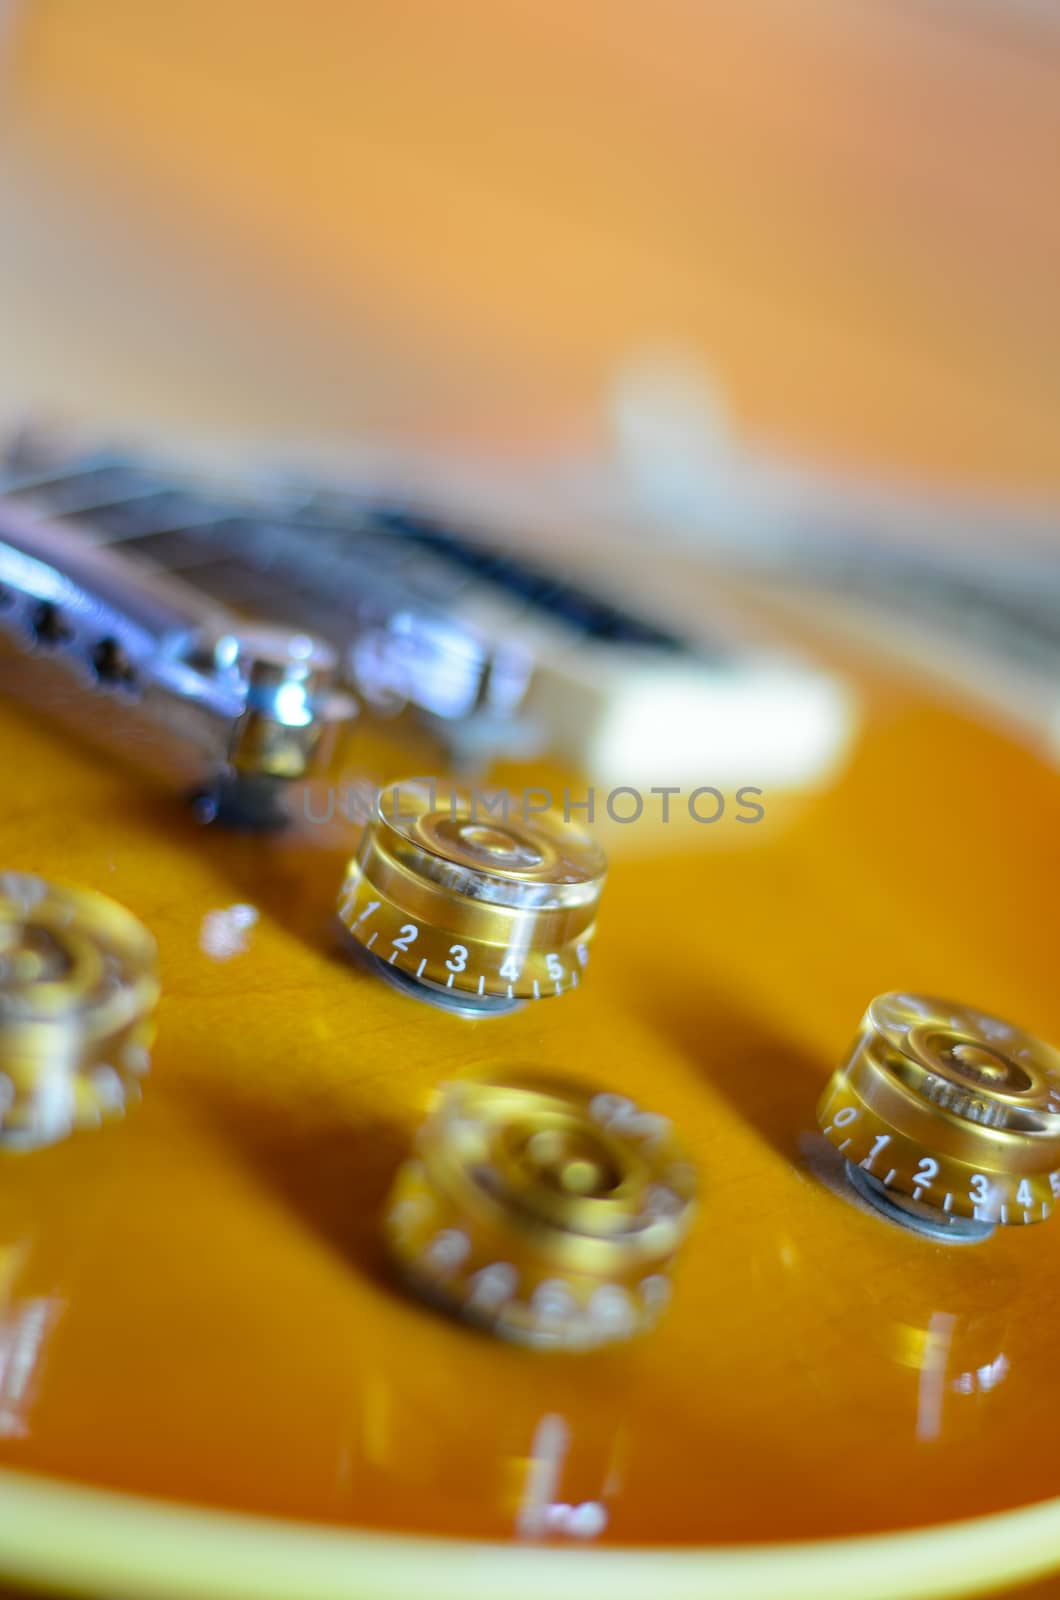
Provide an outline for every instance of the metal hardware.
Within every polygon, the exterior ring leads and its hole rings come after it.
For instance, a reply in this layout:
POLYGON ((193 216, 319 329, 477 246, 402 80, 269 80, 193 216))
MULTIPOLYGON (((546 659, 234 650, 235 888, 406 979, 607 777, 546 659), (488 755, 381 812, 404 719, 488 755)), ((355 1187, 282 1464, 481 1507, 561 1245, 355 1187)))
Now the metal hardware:
POLYGON ((7 1148, 31 1148, 55 1142, 76 1131, 122 1114, 128 1101, 139 1096, 139 1083, 147 1069, 154 1030, 153 1013, 159 992, 155 943, 145 928, 123 907, 96 892, 49 883, 33 875, 0 872, 0 1142, 7 1148))
POLYGON ((306 774, 327 752, 330 735, 355 714, 353 699, 334 690, 337 656, 324 642, 290 629, 264 629, 244 624, 179 581, 132 564, 110 550, 0 500, 0 623, 24 649, 61 658, 90 690, 111 697, 116 707, 134 708, 196 752, 215 800, 214 812, 233 820, 269 817, 278 786, 306 774))
POLYGON ((559 996, 580 985, 607 867, 602 850, 576 828, 549 814, 499 817, 486 808, 488 797, 429 779, 409 779, 386 788, 377 799, 357 857, 350 862, 339 902, 339 918, 375 968, 410 992, 466 1014, 485 1015, 510 1010, 524 1000, 559 996))
POLYGON ((818 1106, 818 1121, 826 1137, 846 1157, 848 1173, 861 1196, 887 1216, 934 1238, 962 1242, 986 1238, 996 1226, 1022 1226, 1046 1220, 1060 1198, 1060 1053, 1019 1028, 973 1008, 933 998, 895 992, 877 997, 869 1006, 848 1061, 834 1073, 818 1106))
POLYGON ((628 1338, 652 1327, 670 1298, 670 1266, 691 1222, 697 1185, 695 1170, 676 1144, 667 1118, 640 1110, 629 1099, 568 1080, 527 1074, 495 1079, 448 1084, 418 1136, 416 1153, 399 1171, 386 1207, 385 1233, 398 1269, 416 1292, 503 1338, 540 1349, 584 1349, 628 1338))

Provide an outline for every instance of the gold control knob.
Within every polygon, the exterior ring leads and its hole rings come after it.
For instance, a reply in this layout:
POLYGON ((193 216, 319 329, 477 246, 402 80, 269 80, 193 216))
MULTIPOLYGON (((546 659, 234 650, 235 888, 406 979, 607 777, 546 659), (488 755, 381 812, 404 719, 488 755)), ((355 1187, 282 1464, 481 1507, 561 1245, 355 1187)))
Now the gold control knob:
POLYGON ((522 1001, 558 996, 577 986, 586 964, 606 867, 604 853, 578 829, 548 814, 498 819, 479 795, 430 780, 414 779, 391 786, 378 796, 357 857, 349 864, 338 911, 348 931, 388 979, 411 992, 467 1014, 509 1010, 522 1001))
POLYGON ((529 1075, 487 1080, 463 1080, 447 1086, 419 1135, 416 1155, 399 1170, 386 1207, 385 1230, 392 1255, 405 1278, 419 1294, 511 1341, 543 1348, 586 1348, 630 1337, 652 1326, 669 1299, 671 1261, 691 1222, 696 1188, 696 1171, 677 1146, 666 1118, 640 1110, 626 1098, 563 1079, 529 1075))
POLYGON ((967 1006, 908 994, 890 993, 871 1001, 847 1062, 834 1073, 818 1106, 818 1121, 825 1135, 846 1158, 848 1174, 863 1197, 893 1218, 938 1238, 969 1240, 986 1237, 996 1224, 1023 1225, 1046 1220, 1060 1196, 1060 1053, 1015 1026, 967 1006))
POLYGON ((139 1079, 148 1069, 154 1010, 159 991, 156 948, 151 935, 126 909, 98 893, 50 883, 29 874, 0 873, 0 1142, 9 1147, 27 1148, 51 1143, 78 1129, 121 1114, 128 1100, 139 1096, 139 1079))

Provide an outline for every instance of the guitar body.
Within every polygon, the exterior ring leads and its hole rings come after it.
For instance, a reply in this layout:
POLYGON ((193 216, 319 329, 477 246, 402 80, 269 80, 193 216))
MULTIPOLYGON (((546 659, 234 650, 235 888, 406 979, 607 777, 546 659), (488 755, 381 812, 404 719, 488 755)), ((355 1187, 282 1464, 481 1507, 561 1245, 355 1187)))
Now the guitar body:
MULTIPOLYGON (((844 767, 819 789, 767 789, 761 822, 606 828, 610 868, 588 975, 576 994, 474 1022, 402 996, 352 963, 339 943, 334 906, 358 830, 342 816, 257 836, 199 826, 177 795, 42 713, 33 673, 0 658, 0 866, 99 889, 129 908, 158 938, 163 986, 143 1101, 123 1119, 30 1154, 5 1154, 0 1180, 0 1576, 14 1583, 133 1600, 478 1600, 560 1597, 868 1600, 1003 1590, 1060 1567, 1059 1225, 1004 1229, 974 1247, 931 1243, 860 1205, 814 1121, 817 1099, 875 993, 906 989, 970 1002, 1060 1041, 1055 929, 1058 845, 1056 768, 955 702, 853 652, 843 657, 861 719, 844 767), (701 1171, 701 1201, 660 1327, 639 1341, 577 1355, 511 1348, 429 1309, 397 1285, 380 1242, 383 1199, 438 1086, 462 1073, 524 1067, 577 1074, 668 1116, 701 1171)), ((720 373, 749 434, 813 456, 1032 495, 1056 490, 1056 69, 1028 11, 1000 45, 984 16, 958 34, 905 8, 761 4, 713 14, 672 1, 651 26, 640 8, 493 6, 312 7, 290 23, 255 6, 168 8, 71 3, 21 8, 5 42, 16 88, 0 287, 19 336, 5 346, 2 408, 146 423, 146 431, 341 439, 396 433, 477 453, 487 438, 562 462, 611 447, 602 418, 627 359, 670 343, 720 373)), ((350 778, 390 781, 443 766, 425 739, 363 718, 348 752, 350 778)), ((509 784, 585 785, 584 774, 515 764, 492 775, 509 784)), ((686 560, 681 604, 694 609, 695 561, 686 560)))
MULTIPOLYGON (((1055 1446, 1058 1231, 1006 1229, 972 1248, 932 1244, 856 1205, 814 1127, 815 1102, 874 991, 902 987, 969 998, 1054 1038, 1060 1033, 1054 965, 1055 775, 1032 756, 900 682, 861 670, 864 730, 843 777, 819 796, 768 794, 760 825, 679 826, 625 848, 617 828, 591 970, 577 993, 505 1018, 466 1021, 400 995, 349 962, 334 937, 335 892, 357 831, 341 819, 245 838, 198 826, 173 798, 11 703, 0 708, 7 797, 0 837, 3 864, 100 888, 132 909, 158 936, 163 983, 157 1045, 142 1104, 122 1121, 5 1163, 0 1543, 9 1575, 119 1594, 362 1594, 593 1593, 877 1595, 953 1592, 1046 1571, 1060 1549, 1060 1475, 1055 1446), (702 1206, 676 1268, 674 1304, 656 1332, 634 1344, 576 1355, 526 1353, 474 1332, 407 1297, 391 1276, 379 1241, 380 1204, 437 1084, 464 1072, 524 1065, 576 1073, 669 1115, 702 1170, 702 1206), (541 1497, 583 1511, 564 1531, 520 1536, 541 1497)), ((356 766, 389 780, 407 771, 408 743, 360 732, 356 766)))

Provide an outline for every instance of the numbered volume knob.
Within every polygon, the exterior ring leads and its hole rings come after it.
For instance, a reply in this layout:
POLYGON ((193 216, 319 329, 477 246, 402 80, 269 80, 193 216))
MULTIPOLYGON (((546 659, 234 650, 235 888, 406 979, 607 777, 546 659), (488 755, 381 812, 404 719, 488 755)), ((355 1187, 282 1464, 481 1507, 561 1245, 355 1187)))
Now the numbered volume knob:
POLYGON ((127 910, 104 896, 17 873, 0 873, 0 1140, 8 1147, 31 1147, 51 1143, 78 1129, 121 1114, 128 1099, 139 1097, 139 1079, 147 1069, 153 1030, 152 1016, 159 992, 155 943, 149 933, 127 910))
POLYGON ((528 1074, 484 1081, 462 1081, 447 1087, 419 1134, 416 1155, 401 1168, 388 1201, 384 1226, 392 1255, 413 1290, 506 1339, 542 1348, 586 1348, 627 1338, 652 1326, 670 1297, 669 1268, 692 1218, 697 1175, 674 1139, 667 1118, 642 1111, 626 1098, 566 1080, 528 1074))
POLYGON ((429 780, 409 780, 382 791, 376 803, 358 854, 348 868, 338 912, 349 932, 387 978, 414 993, 467 1013, 508 1010, 522 1001, 559 996, 578 986, 585 968, 606 867, 602 851, 578 829, 550 814, 502 815, 498 796, 488 805, 483 796, 429 780))
POLYGON ((896 1219, 940 1238, 971 1239, 986 1237, 995 1225, 1024 1225, 1046 1220, 1060 1197, 1060 1053, 1015 1026, 967 1006, 906 994, 885 994, 870 1003, 848 1061, 831 1078, 817 1111, 823 1133, 846 1158, 848 1174, 864 1197, 896 1219))

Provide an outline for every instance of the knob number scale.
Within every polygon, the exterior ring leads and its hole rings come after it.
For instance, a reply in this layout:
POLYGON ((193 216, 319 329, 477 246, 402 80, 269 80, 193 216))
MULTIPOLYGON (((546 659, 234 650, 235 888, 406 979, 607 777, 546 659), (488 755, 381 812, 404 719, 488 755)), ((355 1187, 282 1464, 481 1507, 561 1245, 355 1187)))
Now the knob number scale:
POLYGON ((453 933, 432 924, 407 920, 402 908, 382 899, 354 864, 347 879, 339 916, 359 943, 381 961, 409 972, 417 981, 481 996, 500 993, 512 1000, 523 996, 538 999, 576 988, 589 960, 588 942, 580 939, 571 949, 542 951, 461 943, 453 933))
POLYGON ((850 1163, 871 1176, 883 1187, 936 1207, 946 1214, 966 1215, 985 1223, 1026 1224, 1047 1219, 1060 1194, 1060 1167, 1043 1176, 986 1172, 953 1160, 942 1152, 924 1153, 916 1142, 897 1133, 884 1130, 873 1112, 855 1099, 847 1086, 837 1087, 818 1113, 825 1134, 850 1163))

